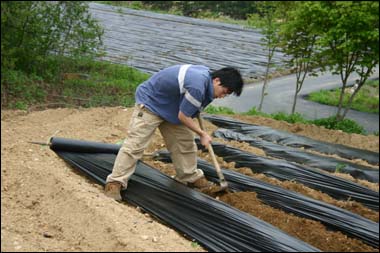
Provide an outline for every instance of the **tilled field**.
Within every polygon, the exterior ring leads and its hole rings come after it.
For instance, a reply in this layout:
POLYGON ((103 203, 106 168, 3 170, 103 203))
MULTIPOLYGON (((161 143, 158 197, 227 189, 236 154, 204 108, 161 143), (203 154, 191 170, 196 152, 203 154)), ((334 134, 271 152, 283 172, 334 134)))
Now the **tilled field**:
MULTIPOLYGON (((31 144, 30 140, 46 142, 53 136, 110 143, 117 143, 125 137, 132 108, 113 107, 109 108, 74 109, 54 109, 27 113, 19 111, 2 111, 1 150, 1 193, 2 216, 1 227, 2 251, 205 251, 202 247, 128 203, 118 203, 104 196, 102 187, 85 177, 67 164, 46 146, 31 144)), ((378 248, 370 247, 362 241, 327 227, 320 222, 300 217, 266 205, 257 196, 255 192, 224 193, 214 197, 275 226, 287 233, 323 251, 357 252, 364 251, 378 251, 378 248)), ((299 134, 320 140, 354 147, 379 152, 379 140, 377 136, 364 136, 299 124, 292 125, 287 123, 259 117, 232 116, 239 120, 299 134)), ((326 194, 293 181, 282 181, 260 174, 254 174, 250 168, 236 168, 234 162, 228 163, 219 157, 219 161, 223 168, 227 168, 266 182, 345 209, 379 223, 379 213, 368 208, 357 202, 337 200, 326 194)), ((242 143, 215 138, 214 140, 262 156, 266 156, 264 151, 242 143)), ((172 175, 174 170, 171 164, 145 159, 147 163, 167 174, 172 175)), ((334 174, 355 182, 378 192, 378 184, 362 180, 357 180, 346 174, 334 174)), ((158 130, 147 152, 151 152, 165 148, 158 130)), ((212 163, 207 153, 198 152, 199 157, 212 163)), ((210 133, 217 128, 207 121, 206 127, 210 133)), ((370 166, 363 160, 354 160, 355 163, 370 166)))

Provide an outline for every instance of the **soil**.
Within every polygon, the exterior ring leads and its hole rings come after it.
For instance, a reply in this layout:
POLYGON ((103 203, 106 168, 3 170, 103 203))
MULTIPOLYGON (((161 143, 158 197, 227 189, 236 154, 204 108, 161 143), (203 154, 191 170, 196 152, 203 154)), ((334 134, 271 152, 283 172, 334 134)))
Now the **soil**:
MULTIPOLYGON (((2 109, 1 117, 1 251, 145 251, 176 252, 207 251, 199 245, 128 203, 119 203, 106 197, 101 186, 86 178, 67 164, 46 146, 28 143, 34 141, 47 143, 52 136, 110 143, 116 143, 122 141, 126 133, 132 108, 109 107, 82 109, 62 108, 28 112, 2 109)), ((270 223, 288 233, 324 251, 352 252, 379 251, 358 239, 349 237, 340 232, 329 229, 319 222, 295 216, 263 204, 254 192, 222 193, 214 197, 270 223)), ((260 117, 238 116, 228 116, 247 122, 283 130, 321 140, 379 152, 379 136, 365 136, 334 131, 314 126, 288 123, 260 117)), ((294 182, 276 180, 261 174, 253 174, 249 168, 235 168, 233 163, 226 163, 219 156, 218 160, 222 166, 253 177, 346 209, 379 223, 379 213, 369 209, 353 201, 339 201, 327 195, 294 182)), ((224 141, 215 137, 215 141, 221 142, 265 156, 265 152, 243 143, 224 141)), ((150 160, 145 156, 145 161, 165 173, 172 175, 174 171, 172 165, 150 160)), ((147 153, 165 148, 160 133, 157 131, 147 153)), ((356 180, 344 174, 336 174, 347 179, 352 180, 378 191, 380 185, 361 180, 356 180)), ((206 127, 210 133, 217 128, 205 120, 206 127)), ((198 152, 199 157, 211 161, 207 153, 198 152)), ((366 164, 359 160, 354 162, 366 164)))

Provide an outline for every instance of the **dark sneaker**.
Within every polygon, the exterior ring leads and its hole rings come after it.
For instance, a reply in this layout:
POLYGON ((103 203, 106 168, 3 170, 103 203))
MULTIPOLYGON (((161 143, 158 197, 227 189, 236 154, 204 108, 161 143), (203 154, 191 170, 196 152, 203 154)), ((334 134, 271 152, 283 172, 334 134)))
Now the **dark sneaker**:
POLYGON ((122 186, 120 182, 115 182, 117 181, 113 182, 106 183, 105 188, 105 195, 111 198, 112 198, 117 201, 121 201, 122 199, 121 195, 120 194, 121 188, 122 186))
POLYGON ((205 178, 206 177, 201 177, 201 178, 197 180, 192 183, 188 183, 188 186, 192 188, 194 188, 203 189, 211 186, 214 185, 205 178))

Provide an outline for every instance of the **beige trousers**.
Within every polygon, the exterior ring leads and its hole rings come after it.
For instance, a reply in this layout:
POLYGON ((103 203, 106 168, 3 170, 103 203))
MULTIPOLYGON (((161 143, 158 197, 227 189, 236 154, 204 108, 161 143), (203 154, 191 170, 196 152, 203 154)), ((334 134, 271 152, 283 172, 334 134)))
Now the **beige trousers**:
POLYGON ((106 183, 116 181, 122 184, 123 189, 126 189, 130 178, 135 171, 137 162, 143 155, 144 151, 148 146, 156 129, 158 127, 164 139, 167 148, 170 153, 176 171, 176 175, 175 179, 185 184, 189 182, 191 183, 204 176, 203 171, 197 168, 197 148, 194 139, 194 134, 190 129, 183 125, 177 125, 169 123, 151 112, 147 109, 136 104, 128 130, 127 137, 119 151, 115 161, 112 173, 106 178, 106 183))

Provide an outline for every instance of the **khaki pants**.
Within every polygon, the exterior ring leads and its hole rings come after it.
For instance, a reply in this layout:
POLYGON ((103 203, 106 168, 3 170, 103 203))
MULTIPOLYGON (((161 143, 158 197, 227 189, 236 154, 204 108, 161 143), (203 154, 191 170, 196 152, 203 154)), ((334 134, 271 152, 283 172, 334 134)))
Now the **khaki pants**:
POLYGON ((136 105, 133 112, 129 128, 127 133, 127 137, 119 151, 115 161, 112 173, 107 178, 106 183, 116 181, 122 183, 123 190, 127 188, 128 181, 135 171, 137 162, 143 155, 144 151, 148 146, 157 127, 158 127, 164 139, 167 148, 171 154, 172 161, 176 170, 176 175, 175 179, 183 183, 192 183, 203 176, 203 171, 197 168, 197 148, 194 139, 194 134, 190 129, 183 125, 177 125, 169 123, 151 112, 147 108, 136 105))

